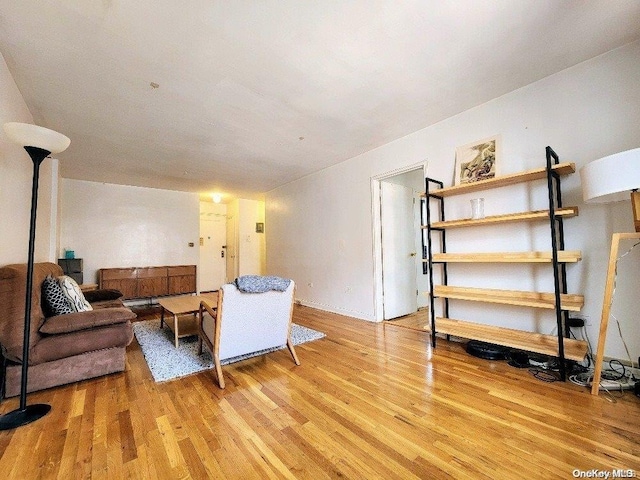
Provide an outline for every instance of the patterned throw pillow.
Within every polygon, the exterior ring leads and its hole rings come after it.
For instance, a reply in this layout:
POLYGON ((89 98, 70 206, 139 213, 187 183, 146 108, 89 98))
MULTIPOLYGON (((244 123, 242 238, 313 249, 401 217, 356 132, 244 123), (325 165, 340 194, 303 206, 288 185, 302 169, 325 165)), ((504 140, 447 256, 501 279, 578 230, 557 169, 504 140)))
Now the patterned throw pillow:
POLYGON ((57 280, 49 275, 44 280, 41 287, 42 293, 42 307, 46 317, 61 315, 71 313, 74 311, 71 306, 57 280))
POLYGON ((73 311, 79 312, 93 310, 92 306, 87 302, 83 294, 75 280, 68 276, 62 276, 57 279, 63 292, 70 304, 73 311))

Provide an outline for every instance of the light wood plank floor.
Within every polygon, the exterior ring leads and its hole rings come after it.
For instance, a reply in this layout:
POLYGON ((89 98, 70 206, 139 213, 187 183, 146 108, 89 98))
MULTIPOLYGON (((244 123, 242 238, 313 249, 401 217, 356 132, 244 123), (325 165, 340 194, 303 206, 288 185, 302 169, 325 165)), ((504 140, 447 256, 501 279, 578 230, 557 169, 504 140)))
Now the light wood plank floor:
MULTIPOLYGON (((428 347, 428 335, 408 329, 369 323, 304 307, 296 307, 294 322, 326 332, 327 338, 296 347, 302 365, 296 368, 286 350, 225 367, 227 390, 219 390, 212 371, 160 384, 154 383, 136 340, 128 349, 126 372, 29 395, 29 403, 46 402, 54 407, 48 416, 28 426, 0 434, 0 474, 3 479, 136 478, 222 478, 233 479, 276 478, 314 479, 331 478, 408 478, 529 479, 573 478, 573 470, 631 469, 640 475, 640 400, 628 393, 614 403, 569 383, 542 383, 524 370, 467 356, 459 345, 440 340, 435 353, 428 347)), ((0 403, 2 413, 17 407, 17 398, 0 403)))

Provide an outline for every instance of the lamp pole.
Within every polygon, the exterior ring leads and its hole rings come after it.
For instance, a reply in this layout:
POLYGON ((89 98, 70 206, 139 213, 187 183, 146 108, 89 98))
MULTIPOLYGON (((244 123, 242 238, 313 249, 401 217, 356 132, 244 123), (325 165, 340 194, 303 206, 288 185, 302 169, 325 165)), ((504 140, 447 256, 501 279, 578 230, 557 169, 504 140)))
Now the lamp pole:
POLYGON ((12 411, 0 417, 0 430, 7 430, 28 424, 44 416, 51 410, 51 406, 47 404, 34 404, 27 406, 27 390, 31 312, 33 280, 36 223, 38 186, 39 182, 39 171, 41 163, 51 152, 37 147, 24 146, 33 161, 33 172, 29 239, 27 273, 24 321, 23 351, 22 356, 20 404, 18 409, 12 411))

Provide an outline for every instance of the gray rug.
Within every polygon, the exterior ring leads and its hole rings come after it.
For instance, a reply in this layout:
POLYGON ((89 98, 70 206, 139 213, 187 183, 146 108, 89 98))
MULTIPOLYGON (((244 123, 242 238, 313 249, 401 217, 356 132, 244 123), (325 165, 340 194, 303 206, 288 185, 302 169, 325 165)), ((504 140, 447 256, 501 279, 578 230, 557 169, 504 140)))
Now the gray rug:
MULTIPOLYGON (((202 355, 198 356, 198 339, 197 335, 181 338, 179 342, 179 348, 175 349, 173 333, 166 326, 160 331, 160 320, 133 322, 134 333, 153 376, 155 382, 161 382, 177 378, 213 368, 213 361, 210 353, 205 346, 202 355)), ((293 323, 291 335, 294 346, 300 344, 325 337, 324 333, 293 323)), ((284 348, 283 346, 228 359, 222 361, 222 366, 236 362, 284 348)))

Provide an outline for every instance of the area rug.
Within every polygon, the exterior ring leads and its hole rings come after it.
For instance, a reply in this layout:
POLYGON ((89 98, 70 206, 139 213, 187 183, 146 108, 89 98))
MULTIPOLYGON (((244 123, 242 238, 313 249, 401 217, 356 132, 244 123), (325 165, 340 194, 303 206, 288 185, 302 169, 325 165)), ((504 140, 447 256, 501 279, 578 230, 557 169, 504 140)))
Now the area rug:
MULTIPOLYGON (((197 335, 181 338, 179 342, 179 348, 175 349, 173 333, 167 328, 160 329, 160 320, 133 322, 133 330, 153 377, 156 382, 163 382, 213 368, 213 359, 207 348, 203 348, 203 354, 198 356, 198 339, 197 335)), ((325 337, 324 333, 296 324, 292 324, 291 338, 294 345, 298 345, 325 337)), ((223 360, 220 364, 225 365, 287 347, 283 346, 223 360)))

